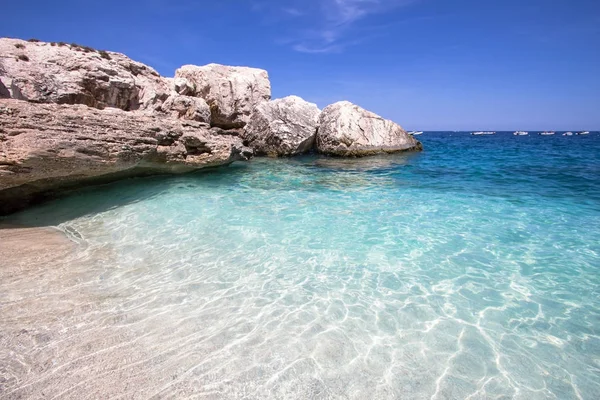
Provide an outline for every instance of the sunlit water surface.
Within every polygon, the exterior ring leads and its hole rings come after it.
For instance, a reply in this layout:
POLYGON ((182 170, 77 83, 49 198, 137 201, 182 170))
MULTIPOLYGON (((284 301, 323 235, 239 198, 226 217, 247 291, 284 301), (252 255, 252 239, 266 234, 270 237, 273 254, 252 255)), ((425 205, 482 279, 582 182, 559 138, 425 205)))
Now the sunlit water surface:
POLYGON ((165 398, 464 399, 600 399, 600 134, 580 137, 516 137, 506 134, 476 138, 464 133, 427 133, 421 136, 426 151, 417 154, 345 160, 309 156, 300 159, 258 160, 213 171, 177 177, 132 180, 82 192, 11 217, 19 223, 56 225, 79 245, 70 257, 30 266, 1 265, 0 310, 0 398, 165 398))

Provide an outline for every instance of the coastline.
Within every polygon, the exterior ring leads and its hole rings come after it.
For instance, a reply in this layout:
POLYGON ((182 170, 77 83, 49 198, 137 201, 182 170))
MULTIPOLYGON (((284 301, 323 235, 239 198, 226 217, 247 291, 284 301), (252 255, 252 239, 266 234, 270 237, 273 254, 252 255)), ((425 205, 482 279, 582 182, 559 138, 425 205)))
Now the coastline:
POLYGON ((343 157, 361 157, 379 154, 421 151, 423 145, 399 125, 348 101, 338 101, 323 108, 294 95, 272 100, 269 73, 259 68, 215 64, 182 66, 170 77, 161 76, 157 71, 120 53, 94 49, 74 44, 0 38, 0 52, 4 55, 0 72, 0 215, 8 215, 75 188, 127 178, 158 174, 178 174, 250 160, 253 156, 288 157, 311 153, 343 157))
POLYGON ((600 399, 600 112, 599 1, 465 3, 410 0, 339 0, 226 2, 152 2, 107 2, 6 2, 0 40, 0 400, 29 399, 74 400, 104 399, 301 400, 488 400, 600 399))
POLYGON ((6 344, 0 363, 7 366, 0 389, 7 398, 209 397, 292 398, 344 398, 449 397, 515 397, 517 391, 536 397, 524 385, 547 385, 547 396, 592 398, 598 387, 593 371, 579 365, 593 365, 595 353, 588 345, 586 324, 598 311, 597 245, 593 241, 598 213, 591 210, 589 201, 600 202, 597 177, 583 160, 597 159, 597 135, 574 147, 563 137, 517 141, 511 135, 473 141, 468 133, 449 138, 443 134, 426 135, 427 152, 356 160, 309 156, 292 159, 261 159, 209 174, 192 174, 171 178, 148 178, 106 185, 0 221, 24 225, 14 231, 35 246, 24 250, 13 246, 5 250, 30 260, 1 265, 2 325, 0 332, 6 344), (51 260, 29 234, 60 241, 58 247, 49 246, 52 258, 65 240, 52 226, 62 229, 78 244, 73 253, 51 260), (580 161, 575 175, 549 175, 540 167, 549 162, 562 169, 575 158, 580 161), (563 371, 571 373, 576 384, 560 381, 563 371), (543 306, 544 318, 536 316, 543 306), (554 369, 537 368, 552 364, 554 369))

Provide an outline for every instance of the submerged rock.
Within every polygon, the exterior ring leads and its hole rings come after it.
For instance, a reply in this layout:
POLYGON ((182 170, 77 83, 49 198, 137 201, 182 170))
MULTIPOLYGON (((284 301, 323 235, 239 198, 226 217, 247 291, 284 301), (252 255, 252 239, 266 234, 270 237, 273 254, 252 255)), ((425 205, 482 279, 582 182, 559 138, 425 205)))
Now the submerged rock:
POLYGON ((176 79, 186 78, 188 86, 193 88, 194 96, 204 98, 211 109, 211 124, 226 129, 243 128, 249 121, 252 110, 262 102, 270 100, 271 96, 271 88, 268 73, 264 70, 254 68, 226 66, 217 64, 211 64, 204 66, 185 65, 176 71, 176 79))
POLYGON ((127 112, 113 108, 100 110, 80 105, 38 104, 3 98, 0 102, 0 214, 5 214, 23 208, 43 196, 50 196, 55 192, 86 184, 110 181, 126 177, 157 173, 180 173, 202 168, 222 165, 251 157, 252 151, 242 145, 242 141, 238 136, 218 134, 210 130, 209 124, 160 117, 140 112, 127 112))
POLYGON ((296 96, 290 96, 284 98, 262 103, 256 106, 250 117, 250 121, 246 127, 243 137, 247 145, 253 148, 257 155, 282 156, 291 156, 304 153, 312 149, 315 139, 320 111, 315 104, 307 102, 296 96))
POLYGON ((400 125, 379 116, 347 101, 341 101, 328 106, 322 111, 319 120, 319 128, 317 136, 317 149, 320 153, 338 156, 364 156, 382 153, 389 153, 422 149, 422 144, 406 132, 400 125))

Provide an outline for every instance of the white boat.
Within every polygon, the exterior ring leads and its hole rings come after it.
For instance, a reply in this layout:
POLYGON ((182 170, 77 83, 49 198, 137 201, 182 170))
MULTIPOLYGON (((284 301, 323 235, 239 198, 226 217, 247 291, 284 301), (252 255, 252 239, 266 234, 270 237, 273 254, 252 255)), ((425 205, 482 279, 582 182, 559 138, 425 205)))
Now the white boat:
POLYGON ((471 135, 492 135, 496 134, 496 132, 488 131, 479 131, 477 132, 472 132, 471 135))
POLYGON ((581 132, 575 134, 577 135, 589 135, 590 132, 588 131, 585 131, 581 132))
POLYGON ((555 135, 555 132, 549 131, 544 132, 538 133, 538 135, 546 136, 555 135))
POLYGON ((572 136, 573 134, 573 132, 567 132, 563 133, 563 136, 572 136))
POLYGON ((410 135, 419 135, 423 134, 423 131, 412 131, 407 133, 410 135))
POLYGON ((518 136, 524 136, 529 134, 528 132, 524 131, 517 131, 513 133, 513 135, 518 136))

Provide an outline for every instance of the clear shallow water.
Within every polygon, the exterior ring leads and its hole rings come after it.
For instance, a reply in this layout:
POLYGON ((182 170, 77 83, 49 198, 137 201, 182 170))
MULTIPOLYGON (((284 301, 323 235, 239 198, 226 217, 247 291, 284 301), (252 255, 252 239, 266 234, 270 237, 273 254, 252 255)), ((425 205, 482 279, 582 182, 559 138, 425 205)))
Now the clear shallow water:
POLYGON ((309 157, 287 160, 259 160, 210 172, 177 177, 133 180, 92 190, 15 215, 17 222, 58 225, 79 244, 73 256, 33 266, 2 266, 0 285, 0 398, 181 398, 190 396, 195 398, 508 399, 600 399, 600 136, 574 137, 516 137, 506 134, 477 138, 464 133, 427 133, 420 137, 426 149, 423 153, 352 160, 309 157))

